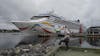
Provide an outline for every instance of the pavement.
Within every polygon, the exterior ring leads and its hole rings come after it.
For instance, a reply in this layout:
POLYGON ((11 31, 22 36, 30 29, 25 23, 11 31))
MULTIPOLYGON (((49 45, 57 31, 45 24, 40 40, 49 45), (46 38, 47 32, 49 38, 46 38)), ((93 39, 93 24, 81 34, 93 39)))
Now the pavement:
POLYGON ((87 41, 83 41, 81 45, 82 48, 89 48, 100 49, 100 47, 96 46, 94 46, 90 45, 87 41))
POLYGON ((70 49, 68 50, 60 50, 54 55, 57 56, 100 56, 100 53, 91 52, 87 50, 82 51, 78 51, 70 49))

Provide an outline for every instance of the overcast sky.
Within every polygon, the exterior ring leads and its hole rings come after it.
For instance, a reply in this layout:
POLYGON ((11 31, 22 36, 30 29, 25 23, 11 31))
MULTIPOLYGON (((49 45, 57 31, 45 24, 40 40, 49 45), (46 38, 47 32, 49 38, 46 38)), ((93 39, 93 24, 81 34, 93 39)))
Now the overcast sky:
POLYGON ((80 19, 82 23, 86 26, 96 25, 100 25, 99 23, 100 19, 99 20, 100 16, 99 17, 100 13, 100 10, 99 12, 100 8, 99 6, 100 4, 100 0, 0 0, 0 21, 16 20, 30 20, 28 19, 37 14, 46 12, 51 11, 53 10, 57 15, 65 17, 67 20, 73 20, 80 19))

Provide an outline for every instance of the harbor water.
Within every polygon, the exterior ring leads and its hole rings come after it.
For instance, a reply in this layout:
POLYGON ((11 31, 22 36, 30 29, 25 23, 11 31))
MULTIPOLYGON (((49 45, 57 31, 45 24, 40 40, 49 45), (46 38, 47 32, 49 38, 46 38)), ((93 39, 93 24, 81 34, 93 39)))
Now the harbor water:
POLYGON ((14 32, 12 33, 0 33, 0 48, 13 48, 21 42, 24 41, 24 42, 28 42, 29 39, 30 41, 35 39, 35 37, 33 36, 31 36, 27 34, 19 32, 14 32))

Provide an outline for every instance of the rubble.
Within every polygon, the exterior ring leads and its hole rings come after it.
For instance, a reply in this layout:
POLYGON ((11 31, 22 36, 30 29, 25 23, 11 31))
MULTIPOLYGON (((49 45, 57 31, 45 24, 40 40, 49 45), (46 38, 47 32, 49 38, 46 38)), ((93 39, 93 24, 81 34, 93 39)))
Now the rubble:
POLYGON ((35 45, 30 44, 26 45, 21 45, 15 48, 3 49, 0 50, 0 56, 44 56, 49 52, 56 46, 57 46, 57 39, 53 39, 51 40, 50 40, 46 43, 42 44, 38 44, 34 46, 35 45), (56 40, 56 41, 55 42, 55 40, 56 40))

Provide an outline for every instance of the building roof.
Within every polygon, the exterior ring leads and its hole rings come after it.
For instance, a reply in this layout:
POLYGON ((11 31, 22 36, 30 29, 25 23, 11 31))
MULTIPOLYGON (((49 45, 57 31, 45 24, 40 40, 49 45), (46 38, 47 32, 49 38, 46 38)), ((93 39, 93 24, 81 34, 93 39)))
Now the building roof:
POLYGON ((99 32, 100 30, 100 26, 94 26, 90 27, 86 30, 90 32, 92 31, 93 32, 99 32))
POLYGON ((0 22, 0 29, 12 30, 14 29, 19 30, 16 26, 11 23, 5 22, 0 22))

